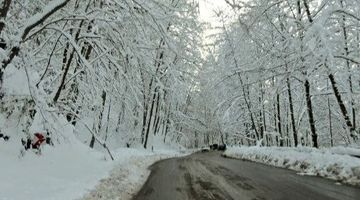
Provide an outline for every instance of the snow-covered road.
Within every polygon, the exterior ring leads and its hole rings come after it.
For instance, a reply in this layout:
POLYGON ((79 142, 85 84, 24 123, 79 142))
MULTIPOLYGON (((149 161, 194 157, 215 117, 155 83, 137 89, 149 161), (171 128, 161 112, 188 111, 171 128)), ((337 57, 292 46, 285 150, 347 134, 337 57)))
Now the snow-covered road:
POLYGON ((134 200, 166 200, 170 199, 174 200, 193 199, 224 199, 228 200, 233 199, 251 200, 276 199, 289 199, 296 200, 305 199, 328 200, 332 199, 353 200, 360 198, 360 188, 348 186, 340 185, 333 181, 317 177, 301 176, 292 171, 284 169, 272 167, 257 163, 221 157, 219 152, 211 152, 209 153, 198 153, 182 158, 170 159, 159 162, 152 166, 152 172, 148 180, 134 200))

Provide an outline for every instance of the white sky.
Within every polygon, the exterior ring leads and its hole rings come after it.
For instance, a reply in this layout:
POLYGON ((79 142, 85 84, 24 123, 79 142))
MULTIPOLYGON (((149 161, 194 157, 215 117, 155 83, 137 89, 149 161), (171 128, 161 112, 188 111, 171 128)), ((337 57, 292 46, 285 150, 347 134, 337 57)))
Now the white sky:
MULTIPOLYGON (((217 26, 221 26, 221 24, 219 18, 215 16, 215 12, 213 11, 226 10, 227 5, 224 0, 199 0, 199 5, 200 15, 199 17, 201 21, 209 24, 211 26, 206 30, 204 31, 203 38, 203 45, 205 46, 214 42, 212 38, 208 37, 209 36, 213 34, 219 33, 219 30, 214 30, 213 28, 217 26)), ((207 54, 208 56, 207 47, 205 47, 204 51, 201 52, 205 58, 207 54)))
POLYGON ((226 6, 226 4, 224 0, 199 0, 200 16, 200 18, 203 22, 207 22, 211 24, 211 25, 215 25, 219 22, 218 21, 214 15, 214 10, 223 10, 226 6))

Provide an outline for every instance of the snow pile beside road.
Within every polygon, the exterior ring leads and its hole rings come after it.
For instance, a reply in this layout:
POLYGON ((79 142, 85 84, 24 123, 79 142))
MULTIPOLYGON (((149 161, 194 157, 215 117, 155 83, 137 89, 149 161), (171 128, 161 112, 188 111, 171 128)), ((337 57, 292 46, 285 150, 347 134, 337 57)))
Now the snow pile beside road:
MULTIPOLYGON (((11 138, 7 143, 0 138, 0 200, 68 200, 81 198, 92 190, 98 185, 100 180, 107 181, 106 177, 112 176, 108 180, 116 180, 112 188, 122 190, 122 194, 129 194, 137 189, 138 186, 144 183, 148 174, 147 167, 157 160, 173 156, 180 153, 169 150, 158 152, 153 152, 142 149, 119 149, 112 152, 115 158, 114 162, 110 161, 108 155, 91 149, 84 145, 75 141, 74 144, 56 144, 55 147, 48 146, 44 146, 42 150, 42 155, 37 155, 29 150, 24 157, 20 156, 20 139, 11 138), (119 177, 113 177, 114 174, 119 177)), ((117 196, 118 198, 125 199, 121 196, 117 196)))
POLYGON ((131 199, 135 193, 137 193, 145 182, 150 174, 149 166, 158 161, 164 159, 177 156, 183 155, 175 151, 171 151, 165 150, 157 151, 153 153, 149 152, 145 153, 145 155, 143 151, 138 151, 134 150, 128 154, 117 154, 116 159, 122 159, 122 161, 112 170, 111 175, 107 178, 101 180, 99 185, 95 189, 85 196, 84 195, 83 200, 107 200, 120 199, 122 200, 131 199))
MULTIPOLYGON (((252 161, 289 169, 297 171, 305 175, 315 175, 324 177, 345 183, 360 186, 360 159, 346 155, 342 155, 332 152, 339 152, 339 149, 316 149, 303 147, 297 148, 262 147, 234 147, 228 149, 224 154, 224 156, 234 158, 248 160, 252 161)), ((342 149, 343 154, 347 154, 348 150, 342 149)))
POLYGON ((8 142, 2 142, 0 139, 0 161, 1 165, 0 180, 0 200, 59 200, 79 198, 89 189, 94 188, 98 181, 102 178, 107 176, 112 167, 112 163, 104 160, 104 154, 81 146, 76 146, 68 144, 58 145, 56 147, 44 146, 42 150, 42 155, 37 155, 31 151, 27 152, 24 157, 20 157, 20 149, 18 144, 21 140, 11 140, 8 142))
POLYGON ((336 154, 347 155, 360 157, 360 149, 358 148, 348 147, 344 147, 341 146, 337 147, 333 147, 329 149, 322 149, 326 151, 328 150, 331 151, 331 152, 336 154))

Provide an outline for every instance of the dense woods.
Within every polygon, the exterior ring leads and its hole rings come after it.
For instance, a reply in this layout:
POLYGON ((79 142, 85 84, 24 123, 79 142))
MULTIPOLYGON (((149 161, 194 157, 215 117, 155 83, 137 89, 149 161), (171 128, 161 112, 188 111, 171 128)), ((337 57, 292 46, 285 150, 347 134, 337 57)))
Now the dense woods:
POLYGON ((15 117, 22 123, 17 125, 18 129, 16 134, 30 135, 33 124, 39 118, 43 129, 48 129, 61 135, 61 130, 57 130, 51 125, 65 120, 73 125, 76 135, 93 147, 97 144, 109 143, 115 146, 132 145, 142 145, 147 149, 150 138, 154 135, 161 135, 161 140, 180 141, 182 136, 177 129, 181 121, 193 79, 193 74, 199 65, 200 53, 197 47, 200 40, 199 35, 201 28, 196 20, 197 15, 195 3, 182 0, 167 1, 163 0, 140 1, 126 0, 72 0, 34 1, 23 0, 17 1, 6 0, 1 3, 1 58, 2 65, 0 70, 1 111, 6 116, 1 126, 8 127, 8 121, 15 117), (18 92, 24 88, 30 92, 18 92), (17 113, 15 109, 20 109, 22 113, 17 113))
MULTIPOLYGON (((236 143, 254 145, 260 140, 263 145, 292 146, 304 145, 313 147, 328 146, 343 144, 353 144, 358 141, 359 78, 360 44, 359 38, 360 24, 360 10, 359 2, 355 0, 327 0, 323 1, 307 0, 292 0, 280 1, 256 0, 250 1, 226 0, 227 4, 231 7, 231 14, 218 13, 223 22, 222 33, 218 38, 214 50, 218 59, 210 58, 204 68, 207 73, 217 72, 217 76, 205 88, 204 94, 210 99, 214 114, 214 119, 222 126, 223 135, 231 143, 236 143), (234 19, 232 23, 226 23, 228 18, 234 19)), ((208 75, 204 73, 203 80, 208 75)))
POLYGON ((2 131, 21 137, 29 135, 37 128, 48 130, 57 138, 62 138, 63 127, 70 126, 78 138, 91 147, 141 146, 147 149, 158 143, 179 144, 188 147, 198 147, 214 143, 278 146, 307 146, 316 147, 358 143, 359 132, 360 50, 360 6, 358 0, 225 0, 230 12, 214 12, 221 23, 216 29, 221 31, 207 39, 202 36, 204 26, 198 19, 198 2, 191 0, 39 0, 3 0, 0 6, 0 95, 1 103, 0 107, 2 131), (212 40, 212 45, 204 45, 203 40, 212 40))

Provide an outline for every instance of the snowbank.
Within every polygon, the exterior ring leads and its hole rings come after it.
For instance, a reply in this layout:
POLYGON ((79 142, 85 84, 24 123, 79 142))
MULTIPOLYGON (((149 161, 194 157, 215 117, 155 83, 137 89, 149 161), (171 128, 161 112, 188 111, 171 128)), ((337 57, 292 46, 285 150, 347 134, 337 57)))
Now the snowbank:
MULTIPOLYGON (((343 152, 343 154, 348 154, 350 151, 343 148, 323 149, 317 150, 319 149, 307 148, 303 147, 297 148, 262 147, 234 147, 228 149, 224 154, 224 156, 252 161, 289 169, 297 171, 304 175, 315 175, 324 177, 345 183, 360 186, 360 159, 346 155, 340 155, 339 152, 343 152)), ((353 154, 356 149, 352 149, 353 154)))
MULTIPOLYGON (((20 150, 18 140, 13 139, 8 142, 0 141, 0 200, 21 200, 25 199, 32 200, 52 200, 77 199, 81 198, 98 185, 99 181, 114 174, 121 176, 117 180, 117 186, 123 185, 119 190, 125 190, 120 194, 125 194, 133 191, 144 182, 148 173, 146 168, 155 161, 165 157, 174 156, 176 152, 167 151, 161 152, 151 152, 143 150, 131 149, 120 149, 113 152, 116 159, 114 162, 110 161, 105 154, 90 149, 84 145, 64 144, 55 147, 45 146, 40 157, 32 152, 27 152, 25 157, 20 157, 20 150)), ((111 176, 109 180, 115 177, 111 176)))
POLYGON ((133 195, 137 193, 145 182, 150 174, 148 167, 157 161, 171 157, 180 156, 179 152, 163 150, 152 153, 148 152, 144 154, 142 151, 138 152, 132 152, 129 154, 121 154, 123 160, 118 166, 113 169, 110 176, 100 181, 100 184, 96 188, 88 194, 83 197, 83 200, 109 200, 120 199, 122 200, 131 199, 133 195), (132 155, 130 159, 129 155, 132 155))
POLYGON ((103 154, 93 151, 89 149, 85 149, 70 145, 62 145, 55 148, 44 146, 41 156, 37 155, 32 152, 27 152, 25 157, 20 157, 20 152, 19 145, 13 145, 12 142, 4 142, 0 141, 0 161, 1 165, 0 180, 0 200, 20 200, 27 199, 50 200, 71 199, 81 197, 86 189, 90 189, 94 187, 101 178, 107 176, 108 172, 111 168, 111 163, 104 160, 103 154), (16 151, 17 155, 13 155, 16 151))
POLYGON ((359 148, 347 147, 337 146, 339 147, 334 147, 327 149, 323 149, 326 151, 328 150, 329 151, 336 154, 345 155, 355 156, 360 157, 360 150, 359 148))

